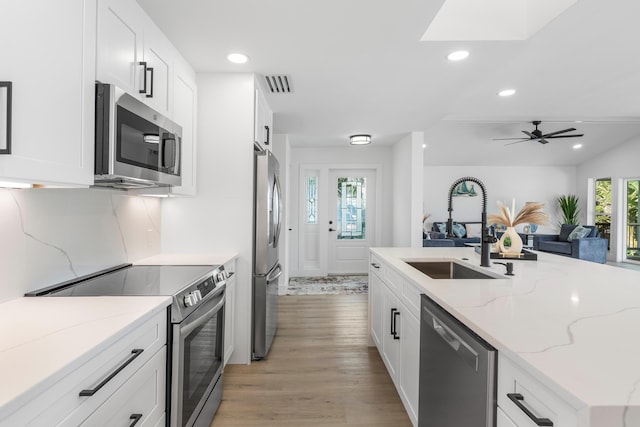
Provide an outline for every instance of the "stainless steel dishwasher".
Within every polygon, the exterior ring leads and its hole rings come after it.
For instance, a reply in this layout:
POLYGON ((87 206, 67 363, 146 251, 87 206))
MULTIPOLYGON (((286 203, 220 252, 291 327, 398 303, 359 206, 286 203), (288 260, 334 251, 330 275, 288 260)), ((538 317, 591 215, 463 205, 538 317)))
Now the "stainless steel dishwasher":
POLYGON ((422 298, 420 337, 419 410, 419 427, 494 427, 496 423, 496 350, 424 294, 422 298))

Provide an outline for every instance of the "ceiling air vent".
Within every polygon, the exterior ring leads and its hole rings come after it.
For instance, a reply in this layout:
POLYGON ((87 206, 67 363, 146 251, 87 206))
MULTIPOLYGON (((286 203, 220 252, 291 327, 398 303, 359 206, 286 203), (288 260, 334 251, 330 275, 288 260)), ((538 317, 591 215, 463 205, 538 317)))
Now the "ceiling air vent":
POLYGON ((265 78, 268 87, 272 93, 291 93, 292 91, 290 84, 290 78, 286 75, 266 75, 265 78))

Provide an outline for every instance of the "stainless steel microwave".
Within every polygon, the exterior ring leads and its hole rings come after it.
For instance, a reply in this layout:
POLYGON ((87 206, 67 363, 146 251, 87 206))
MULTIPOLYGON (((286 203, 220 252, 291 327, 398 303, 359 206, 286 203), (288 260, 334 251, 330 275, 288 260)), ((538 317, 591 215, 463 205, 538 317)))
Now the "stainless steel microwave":
POLYGON ((95 186, 130 189, 181 185, 181 127, 132 96, 113 85, 96 82, 95 163, 95 186))

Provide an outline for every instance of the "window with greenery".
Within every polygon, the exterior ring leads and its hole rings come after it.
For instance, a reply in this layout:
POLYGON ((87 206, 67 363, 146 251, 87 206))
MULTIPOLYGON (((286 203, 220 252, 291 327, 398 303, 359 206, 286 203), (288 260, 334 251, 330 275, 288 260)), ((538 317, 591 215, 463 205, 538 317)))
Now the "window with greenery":
POLYGON ((639 194, 640 180, 628 180, 626 185, 627 205, 627 228, 626 257, 631 260, 640 261, 640 249, 638 243, 638 237, 640 233, 639 202, 639 194))
POLYGON ((595 184, 595 216, 596 214, 595 224, 598 228, 602 237, 607 238, 610 246, 611 211, 612 205, 612 196, 611 192, 612 188, 610 178, 606 178, 602 179, 597 179, 595 184))

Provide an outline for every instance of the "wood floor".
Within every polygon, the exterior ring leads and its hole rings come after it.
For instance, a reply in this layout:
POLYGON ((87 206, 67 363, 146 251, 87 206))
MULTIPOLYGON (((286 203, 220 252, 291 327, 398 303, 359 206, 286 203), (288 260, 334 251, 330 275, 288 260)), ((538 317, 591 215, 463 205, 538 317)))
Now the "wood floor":
POLYGON ((250 365, 230 365, 225 368, 223 400, 211 427, 260 426, 301 426, 318 427, 322 426, 395 427, 412 426, 376 347, 367 347, 367 295, 280 296, 278 332, 267 359, 250 365))

